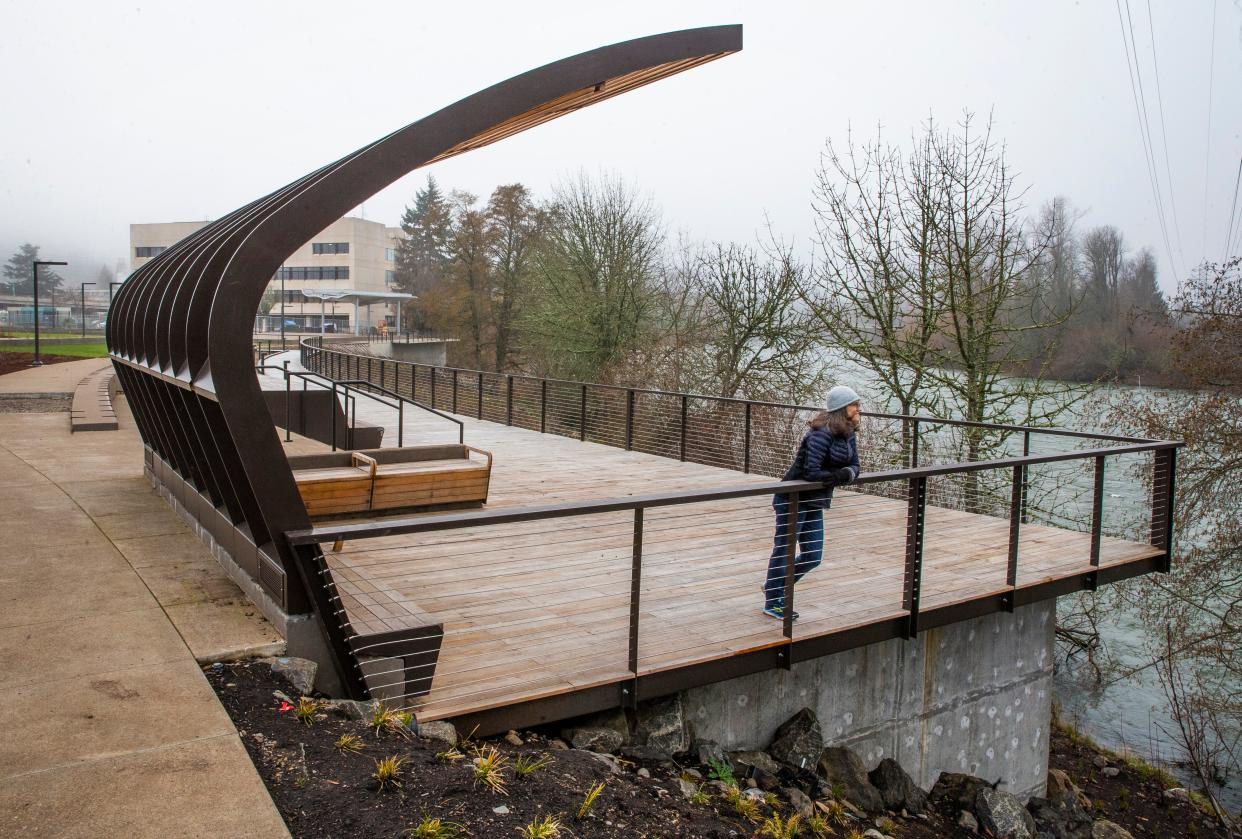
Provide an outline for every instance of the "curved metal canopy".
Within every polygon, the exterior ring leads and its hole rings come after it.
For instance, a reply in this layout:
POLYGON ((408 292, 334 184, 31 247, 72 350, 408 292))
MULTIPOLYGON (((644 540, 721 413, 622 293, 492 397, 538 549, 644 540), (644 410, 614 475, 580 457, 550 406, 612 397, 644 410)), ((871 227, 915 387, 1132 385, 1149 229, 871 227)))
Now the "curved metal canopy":
POLYGON ((489 144, 571 112, 742 49, 742 26, 732 25, 672 32, 611 45, 545 65, 473 94, 238 209, 185 238, 137 270, 119 290, 107 320, 107 343, 145 443, 198 497, 182 499, 191 512, 238 556, 238 560, 288 613, 317 612, 335 649, 343 649, 342 628, 331 623, 334 609, 311 572, 332 578, 317 549, 299 558, 282 535, 310 524, 254 373, 251 330, 264 290, 283 260, 330 223, 412 170, 489 144), (301 584, 285 587, 290 576, 301 584))

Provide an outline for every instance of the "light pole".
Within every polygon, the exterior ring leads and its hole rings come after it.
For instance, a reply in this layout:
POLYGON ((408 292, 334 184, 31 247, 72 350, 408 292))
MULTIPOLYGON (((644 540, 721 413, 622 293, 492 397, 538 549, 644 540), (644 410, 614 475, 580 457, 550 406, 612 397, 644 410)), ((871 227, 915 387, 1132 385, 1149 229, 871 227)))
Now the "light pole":
POLYGON ((31 366, 39 366, 43 364, 40 353, 40 335, 39 312, 38 266, 47 265, 66 266, 68 262, 58 261, 46 261, 34 260, 32 264, 32 280, 34 327, 35 332, 34 357, 31 366))
POLYGON ((85 287, 89 285, 92 286, 96 284, 95 282, 81 282, 81 303, 82 337, 86 338, 86 325, 87 319, 86 314, 85 287))
POLYGON ((115 286, 122 285, 124 281, 114 281, 109 283, 109 310, 110 310, 113 297, 113 291, 115 286))
POLYGON ((281 286, 280 313, 280 322, 281 346, 282 352, 285 348, 285 317, 286 307, 285 284, 285 269, 283 263, 279 273, 281 286))

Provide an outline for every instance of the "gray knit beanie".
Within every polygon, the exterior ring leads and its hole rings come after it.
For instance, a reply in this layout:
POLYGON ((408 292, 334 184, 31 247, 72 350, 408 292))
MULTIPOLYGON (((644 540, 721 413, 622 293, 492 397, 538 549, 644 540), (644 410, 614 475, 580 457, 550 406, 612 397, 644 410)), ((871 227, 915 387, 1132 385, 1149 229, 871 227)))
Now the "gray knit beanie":
POLYGON ((850 387, 842 385, 838 385, 830 389, 827 395, 825 409, 829 412, 836 411, 846 407, 851 404, 860 403, 860 398, 856 392, 850 387))

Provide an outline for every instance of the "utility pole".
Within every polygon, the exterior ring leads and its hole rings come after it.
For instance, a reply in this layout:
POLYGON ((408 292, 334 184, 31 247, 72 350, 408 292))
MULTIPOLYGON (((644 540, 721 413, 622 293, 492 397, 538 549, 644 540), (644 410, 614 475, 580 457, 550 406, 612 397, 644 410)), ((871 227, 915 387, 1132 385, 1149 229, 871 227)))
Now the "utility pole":
POLYGON ((32 264, 32 279, 33 307, 35 338, 34 349, 34 359, 31 366, 42 366, 40 350, 39 297, 38 276, 38 269, 40 265, 66 266, 68 262, 58 261, 46 261, 34 260, 32 264))
POLYGON ((92 286, 96 284, 95 282, 81 282, 81 329, 82 337, 86 338, 86 325, 87 321, 86 312, 85 287, 89 285, 92 286))

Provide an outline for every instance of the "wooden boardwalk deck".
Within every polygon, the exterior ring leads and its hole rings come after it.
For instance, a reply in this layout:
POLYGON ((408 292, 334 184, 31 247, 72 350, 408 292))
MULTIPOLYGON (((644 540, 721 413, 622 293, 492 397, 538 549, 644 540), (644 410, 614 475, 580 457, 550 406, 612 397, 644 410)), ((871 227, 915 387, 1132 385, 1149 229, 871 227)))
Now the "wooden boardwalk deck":
MULTIPOLYGON (((429 614, 444 625, 443 646, 431 693, 417 702, 420 719, 447 718, 616 681, 627 675, 633 517, 629 511, 353 541, 328 558, 340 579, 351 619, 380 626, 407 610, 429 614)), ((769 496, 647 510, 644 529, 639 644, 640 675, 710 661, 783 642, 781 623, 761 614, 762 584, 775 527, 769 496)), ((460 417, 466 424, 466 442, 495 453, 489 509, 759 483, 768 479, 460 417)), ((826 635, 901 616, 907 502, 839 489, 827 515, 824 563, 797 585, 794 640, 826 635)), ((1008 520, 928 506, 921 605, 924 611, 993 596, 1006 590, 1008 520)), ((1090 534, 1026 524, 1020 533, 1019 589, 1089 572, 1090 534)), ((434 416, 406 414, 405 443, 455 440, 456 427, 434 416)), ((1161 554, 1155 547, 1105 537, 1101 549, 1101 567, 1133 563, 1161 554)), ((394 416, 382 406, 367 407, 359 400, 358 417, 387 426, 386 444, 395 442, 394 416)))

